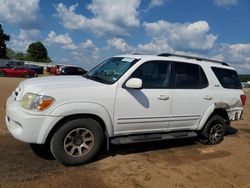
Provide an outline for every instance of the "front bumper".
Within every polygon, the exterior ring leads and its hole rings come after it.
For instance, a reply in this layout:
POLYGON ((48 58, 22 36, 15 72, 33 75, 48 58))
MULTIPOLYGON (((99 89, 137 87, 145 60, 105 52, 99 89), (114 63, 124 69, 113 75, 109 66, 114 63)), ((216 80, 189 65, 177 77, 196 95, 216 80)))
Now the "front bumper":
POLYGON ((13 95, 8 98, 6 106, 6 115, 5 119, 7 127, 12 136, 21 141, 29 143, 43 144, 45 141, 45 137, 48 135, 42 135, 40 134, 45 132, 44 127, 49 122, 50 122, 53 117, 47 116, 41 116, 29 114, 22 109, 19 102, 15 101, 14 97, 13 95))

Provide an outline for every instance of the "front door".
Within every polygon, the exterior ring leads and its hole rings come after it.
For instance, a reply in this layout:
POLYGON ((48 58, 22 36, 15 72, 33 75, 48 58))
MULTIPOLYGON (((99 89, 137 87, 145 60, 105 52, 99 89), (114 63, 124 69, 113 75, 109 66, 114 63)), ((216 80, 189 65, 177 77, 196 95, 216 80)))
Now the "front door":
POLYGON ((136 69, 129 78, 141 78, 143 85, 143 89, 130 89, 123 87, 123 83, 118 87, 117 91, 114 116, 114 129, 115 135, 124 134, 131 134, 129 133, 137 134, 142 133, 164 131, 168 130, 170 115, 172 98, 167 87, 169 83, 169 71, 170 63, 166 61, 151 61, 143 64, 136 69))

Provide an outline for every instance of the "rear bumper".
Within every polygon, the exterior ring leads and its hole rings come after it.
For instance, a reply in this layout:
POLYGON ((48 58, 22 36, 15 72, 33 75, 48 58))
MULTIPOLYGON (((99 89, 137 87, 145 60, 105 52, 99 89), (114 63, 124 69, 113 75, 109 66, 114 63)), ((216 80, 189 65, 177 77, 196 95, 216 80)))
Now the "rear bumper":
POLYGON ((237 109, 227 110, 228 116, 230 121, 233 121, 242 119, 243 111, 241 108, 239 109, 237 109))

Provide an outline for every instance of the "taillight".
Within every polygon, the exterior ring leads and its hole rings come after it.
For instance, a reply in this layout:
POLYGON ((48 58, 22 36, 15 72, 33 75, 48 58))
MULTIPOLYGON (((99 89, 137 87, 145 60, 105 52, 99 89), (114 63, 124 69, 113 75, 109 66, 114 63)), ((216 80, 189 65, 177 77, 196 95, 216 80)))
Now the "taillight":
POLYGON ((244 106, 247 98, 245 95, 240 95, 241 101, 243 106, 244 106))

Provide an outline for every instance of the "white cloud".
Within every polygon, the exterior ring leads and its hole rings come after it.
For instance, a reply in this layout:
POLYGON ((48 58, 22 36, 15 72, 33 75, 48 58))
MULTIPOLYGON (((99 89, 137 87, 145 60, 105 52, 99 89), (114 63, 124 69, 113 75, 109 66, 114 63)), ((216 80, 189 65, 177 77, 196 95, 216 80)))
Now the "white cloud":
POLYGON ((137 17, 138 15, 137 8, 139 7, 140 1, 138 0, 128 0, 130 1, 124 0, 118 0, 120 1, 114 0, 105 1, 101 0, 92 0, 92 3, 88 5, 88 9, 94 14, 96 18, 115 25, 121 25, 130 27, 139 26, 139 21, 137 17))
POLYGON ((48 38, 46 40, 47 44, 50 45, 54 44, 58 44, 62 46, 62 48, 72 50, 90 49, 95 49, 96 47, 93 43, 93 41, 89 39, 87 39, 81 43, 79 44, 75 44, 72 39, 69 35, 68 33, 62 34, 57 34, 53 31, 52 31, 48 34, 48 38))
POLYGON ((222 44, 222 46, 219 51, 224 57, 226 61, 232 62, 243 63, 243 62, 246 63, 250 64, 250 43, 246 44, 222 44))
POLYGON ((0 0, 0 21, 6 21, 10 23, 17 24, 20 28, 24 29, 28 29, 37 28, 40 26, 37 24, 38 18, 39 4, 39 0, 17 0, 19 1, 13 0, 0 0))
POLYGON ((79 29, 83 27, 86 23, 86 18, 84 16, 75 13, 75 10, 78 6, 78 4, 73 5, 68 8, 62 3, 60 3, 55 6, 57 14, 57 18, 58 17, 61 19, 62 23, 63 24, 65 28, 72 29, 79 29))
POLYGON ((92 3, 87 6, 87 8, 93 15, 90 19, 81 14, 77 14, 75 11, 79 4, 71 5, 69 8, 62 3, 60 3, 55 6, 56 10, 56 16, 61 19, 63 26, 68 29, 87 29, 98 35, 111 34, 122 36, 127 35, 127 28, 133 27, 137 27, 141 24, 138 18, 138 13, 137 9, 139 8, 140 0, 129 0, 131 1, 122 0, 118 1, 114 0, 105 1, 101 0, 93 0, 92 3))
POLYGON ((166 0, 151 0, 150 3, 151 6, 158 6, 163 5, 166 0))
POLYGON ((136 51, 138 52, 142 52, 149 53, 157 54, 165 52, 172 53, 175 51, 168 43, 166 39, 159 40, 155 39, 152 40, 152 41, 146 44, 139 44, 136 51))
POLYGON ((220 7, 229 7, 227 6, 237 5, 238 4, 238 0, 214 0, 214 4, 220 7))
POLYGON ((108 47, 110 48, 114 48, 121 51, 122 52, 129 52, 133 51, 133 48, 129 45, 127 43, 124 39, 120 38, 113 38, 109 40, 107 40, 108 47))
POLYGON ((86 41, 81 44, 81 45, 84 49, 89 48, 95 48, 95 45, 94 45, 92 40, 88 39, 86 41))
POLYGON ((149 9, 153 8, 154 7, 162 6, 166 1, 169 1, 167 0, 150 0, 150 2, 148 8, 149 9))
POLYGON ((77 47, 73 42, 73 41, 69 35, 68 33, 62 34, 57 35, 54 31, 51 31, 48 35, 48 39, 47 37, 46 42, 49 44, 47 45, 56 44, 62 45, 63 48, 73 50, 77 48, 77 47))
POLYGON ((204 50, 211 49, 214 45, 215 42, 217 38, 214 34, 209 34, 209 28, 210 30, 208 23, 205 21, 199 21, 192 23, 183 23, 185 24, 177 23, 171 23, 166 21, 160 20, 160 21, 152 23, 143 22, 143 26, 146 28, 145 29, 148 34, 149 35, 153 37, 154 41, 163 40, 170 46, 178 50, 204 50))
POLYGON ((30 44, 34 42, 39 41, 41 39, 40 32, 39 30, 35 29, 30 30, 26 30, 20 29, 19 34, 17 36, 14 34, 11 35, 11 40, 7 43, 8 47, 16 51, 17 52, 25 52, 30 44))
MULTIPOLYGON (((96 62, 95 63, 99 61, 99 51, 100 51, 98 47, 96 47, 92 40, 88 39, 78 44, 74 43, 74 42, 68 33, 60 34, 58 34, 53 31, 51 31, 48 35, 47 39, 46 40, 47 45, 51 45, 56 44, 54 45, 59 45, 64 49, 69 50, 69 54, 67 55, 71 54, 73 59, 74 59, 79 66, 84 66, 82 65, 87 64, 89 68, 90 66, 91 68, 91 62, 96 62)), ((62 59, 63 58, 57 59, 55 58, 56 61, 61 61, 62 59)), ((68 58, 63 60, 65 64, 66 62, 68 58)), ((70 63, 72 62, 68 62, 66 63, 70 63)))

